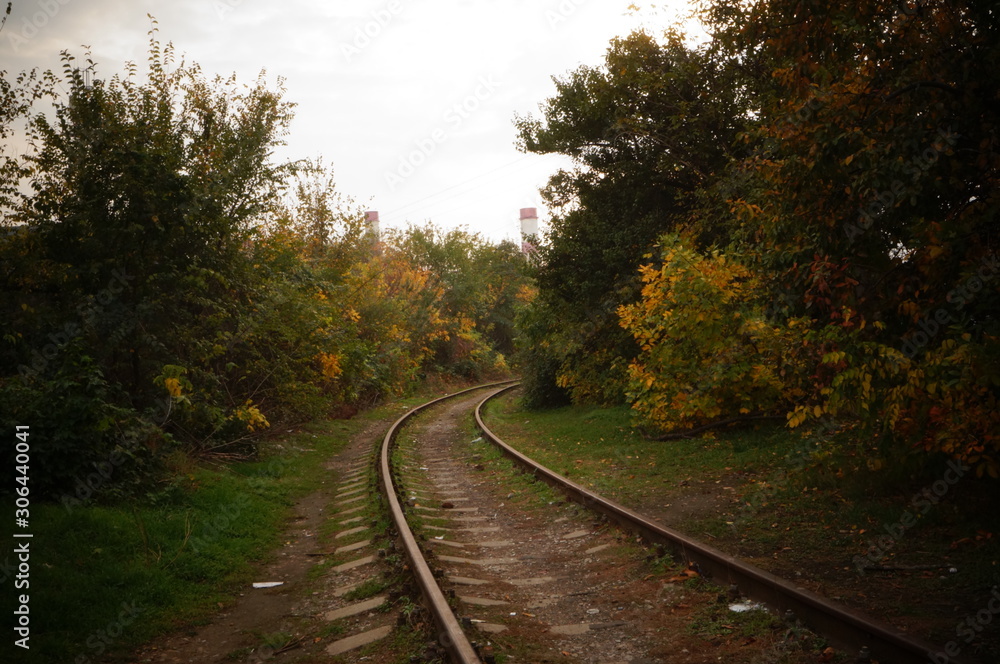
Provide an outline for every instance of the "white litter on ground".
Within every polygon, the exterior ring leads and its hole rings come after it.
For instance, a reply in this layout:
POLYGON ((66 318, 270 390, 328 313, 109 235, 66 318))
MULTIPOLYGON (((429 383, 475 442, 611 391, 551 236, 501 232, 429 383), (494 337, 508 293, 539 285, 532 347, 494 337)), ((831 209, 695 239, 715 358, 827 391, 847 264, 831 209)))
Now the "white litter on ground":
POLYGON ((731 604, 729 607, 731 611, 740 613, 757 610, 766 611, 766 607, 759 602, 747 601, 731 604))

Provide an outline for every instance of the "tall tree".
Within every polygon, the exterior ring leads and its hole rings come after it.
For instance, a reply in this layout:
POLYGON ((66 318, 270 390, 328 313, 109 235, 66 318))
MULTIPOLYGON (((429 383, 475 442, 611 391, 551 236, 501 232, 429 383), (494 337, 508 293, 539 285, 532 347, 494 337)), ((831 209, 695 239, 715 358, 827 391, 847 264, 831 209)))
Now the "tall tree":
MULTIPOLYGON (((556 83, 557 94, 542 106, 542 119, 517 118, 521 150, 539 153, 560 153, 573 157, 577 168, 555 174, 542 194, 555 213, 542 249, 538 280, 541 312, 536 318, 537 335, 560 340, 551 346, 557 358, 536 357, 536 366, 558 366, 557 379, 580 400, 613 401, 621 400, 625 363, 638 349, 617 323, 617 306, 635 299, 639 292, 638 268, 662 232, 684 229, 696 235, 701 244, 724 242, 730 231, 694 214, 704 204, 703 191, 719 178, 743 148, 736 139, 749 120, 747 85, 739 69, 709 47, 689 48, 678 34, 668 33, 661 42, 642 32, 612 41, 602 67, 582 67, 556 83)), ((540 338, 527 341, 536 356, 540 338)))
POLYGON ((811 316, 820 356, 816 372, 821 392, 792 419, 801 422, 806 413, 856 415, 901 447, 914 446, 956 454, 1000 475, 997 404, 1000 381, 1000 280, 995 279, 1000 241, 997 227, 1000 106, 1000 23, 995 3, 926 1, 906 3, 872 0, 835 6, 817 1, 771 0, 751 5, 724 0, 713 3, 708 13, 719 44, 752 69, 770 75, 770 85, 761 87, 759 121, 755 135, 763 148, 744 164, 752 179, 734 199, 747 250, 783 315, 811 316))
POLYGON ((192 442, 224 437, 256 408, 247 401, 256 384, 220 367, 236 363, 223 357, 245 341, 240 318, 266 289, 258 255, 252 249, 257 223, 275 200, 284 170, 271 157, 289 121, 291 107, 261 79, 245 88, 233 78, 208 80, 197 66, 176 61, 171 45, 163 46, 151 30, 147 77, 130 63, 124 76, 101 78, 89 56, 83 64, 64 52, 61 82, 67 92, 58 95, 55 75, 25 75, 4 84, 5 96, 17 102, 46 80, 53 107, 50 114, 34 111, 28 127, 30 148, 12 176, 29 176, 31 192, 4 196, 17 225, 5 237, 2 305, 6 315, 0 385, 3 416, 48 420, 37 458, 53 483, 129 440, 155 446, 163 434, 149 432, 151 421, 192 442), (47 408, 62 414, 59 418, 28 417, 47 408), (183 403, 194 404, 185 418, 177 417, 183 403), (202 398, 189 401, 193 389, 202 398))
POLYGON ((140 83, 133 64, 124 78, 90 80, 69 53, 63 55, 68 101, 56 104, 54 120, 39 114, 32 125, 37 151, 31 156, 34 196, 23 220, 37 232, 40 252, 36 264, 51 268, 59 290, 51 295, 55 311, 75 311, 74 304, 94 298, 116 279, 125 283, 110 303, 101 303, 102 315, 90 322, 94 336, 116 342, 103 348, 101 361, 109 378, 123 381, 138 398, 148 394, 163 365, 185 355, 185 328, 198 327, 199 320, 221 314, 232 295, 245 292, 253 278, 242 247, 255 235, 254 225, 274 198, 281 168, 270 163, 270 156, 290 118, 290 107, 262 81, 242 92, 234 78, 206 81, 197 66, 174 65, 172 47, 162 47, 151 33, 148 83, 140 83))
POLYGON ((430 283, 441 289, 441 312, 449 330, 447 337, 438 340, 435 349, 435 363, 452 371, 469 376, 481 373, 485 365, 506 363, 506 359, 513 351, 513 321, 520 302, 518 295, 529 283, 526 258, 511 241, 492 245, 479 236, 462 230, 443 231, 433 226, 410 228, 396 240, 401 250, 417 268, 427 272, 430 283), (493 362, 488 362, 484 354, 497 354, 493 362))

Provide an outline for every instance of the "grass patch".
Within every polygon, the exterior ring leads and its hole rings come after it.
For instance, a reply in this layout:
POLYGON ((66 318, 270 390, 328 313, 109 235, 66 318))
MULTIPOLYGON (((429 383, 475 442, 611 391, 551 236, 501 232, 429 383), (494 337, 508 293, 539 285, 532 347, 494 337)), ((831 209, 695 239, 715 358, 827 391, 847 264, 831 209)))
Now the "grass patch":
POLYGON ((316 632, 315 637, 322 639, 337 639, 343 637, 346 633, 346 629, 341 622, 333 621, 335 622, 327 622, 316 632))
MULTIPOLYGON (((948 459, 897 459, 876 455, 852 432, 792 432, 778 425, 718 432, 702 438, 662 442, 646 440, 631 429, 631 412, 626 408, 569 407, 543 411, 525 411, 510 394, 489 404, 486 422, 507 442, 557 472, 640 511, 663 517, 671 526, 823 594, 890 621, 909 619, 927 639, 943 643, 954 638, 955 623, 988 604, 990 588, 1000 585, 1000 510, 996 510, 996 481, 974 479, 971 471, 957 479, 948 459), (687 514, 676 506, 710 496, 707 509, 687 514), (889 569, 860 573, 858 560, 889 569)), ((969 650, 988 660, 1000 658, 1000 635, 983 631, 969 650)))
POLYGON ((363 582, 357 587, 344 595, 345 600, 352 601, 359 601, 375 597, 393 585, 387 579, 380 577, 373 577, 363 582))
POLYGON ((735 636, 745 639, 751 638, 760 639, 770 636, 774 632, 782 628, 783 624, 780 620, 765 610, 752 610, 741 612, 731 611, 729 601, 708 604, 699 610, 687 629, 693 633, 706 638, 722 637, 727 638, 735 636))
POLYGON ((646 440, 631 427, 632 413, 627 407, 598 409, 575 406, 542 411, 524 411, 517 405, 516 397, 509 393, 488 404, 486 415, 491 427, 501 436, 549 468, 616 500, 640 502, 652 496, 665 497, 684 492, 681 482, 699 478, 706 481, 723 481, 735 472, 750 473, 773 464, 795 451, 795 443, 783 429, 771 426, 725 434, 713 439, 687 439, 665 443, 646 440))
MULTIPOLYGON (((279 441, 266 444, 259 460, 223 466, 188 463, 168 498, 153 505, 139 503, 100 505, 99 498, 81 505, 38 504, 31 507, 31 567, 30 588, 31 630, 30 649, 19 653, 19 662, 91 662, 125 657, 127 653, 155 636, 184 626, 202 623, 251 581, 253 571, 280 543, 291 507, 301 497, 319 489, 328 475, 321 463, 343 448, 351 436, 379 413, 372 413, 349 421, 317 422, 279 441)), ((17 559, 8 540, 0 542, 0 562, 17 559)))

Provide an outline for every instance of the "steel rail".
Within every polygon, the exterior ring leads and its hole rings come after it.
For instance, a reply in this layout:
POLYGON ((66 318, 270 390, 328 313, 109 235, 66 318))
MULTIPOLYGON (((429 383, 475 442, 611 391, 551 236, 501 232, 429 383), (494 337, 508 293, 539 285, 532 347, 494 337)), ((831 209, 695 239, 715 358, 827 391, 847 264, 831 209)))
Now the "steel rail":
MULTIPOLYGON (((927 664, 941 648, 905 633, 801 587, 651 520, 564 477, 517 451, 492 432, 483 420, 482 409, 490 400, 519 385, 515 384, 490 394, 477 407, 475 413, 476 423, 486 439, 498 447, 509 458, 539 479, 560 490, 572 500, 608 517, 627 530, 634 532, 649 542, 670 548, 684 560, 695 563, 708 575, 735 584, 743 595, 763 603, 780 614, 790 611, 805 625, 843 647, 868 648, 872 658, 884 664, 927 664)), ((949 656, 948 661, 960 664, 969 660, 949 656)))
POLYGON ((481 660, 465 634, 439 586, 418 545, 416 539, 408 525, 394 486, 390 457, 391 447, 399 431, 408 420, 422 411, 447 400, 475 391, 506 384, 511 381, 503 381, 462 390, 433 400, 412 409, 394 423, 386 433, 381 448, 379 470, 381 477, 381 487, 388 503, 390 513, 419 586, 439 632, 439 642, 445 647, 455 664, 481 664, 481 660))

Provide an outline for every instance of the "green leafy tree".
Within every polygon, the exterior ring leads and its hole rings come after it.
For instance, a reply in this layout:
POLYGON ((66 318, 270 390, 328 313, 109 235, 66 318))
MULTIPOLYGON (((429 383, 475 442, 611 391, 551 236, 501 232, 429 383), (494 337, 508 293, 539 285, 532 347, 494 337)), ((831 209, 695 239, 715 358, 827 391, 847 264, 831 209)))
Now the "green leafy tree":
POLYGON ((582 67, 556 83, 557 94, 542 106, 542 119, 517 118, 521 149, 529 152, 566 154, 575 160, 577 168, 555 174, 542 194, 555 213, 542 248, 538 277, 540 314, 534 319, 553 322, 530 327, 538 336, 525 341, 530 350, 527 372, 538 370, 540 381, 557 364, 556 380, 579 401, 621 401, 627 363, 638 352, 633 340, 618 326, 616 308, 639 297, 638 267, 664 231, 691 229, 703 245, 725 242, 730 230, 695 213, 707 204, 705 190, 718 180, 742 147, 736 139, 748 122, 747 87, 740 69, 710 48, 686 47, 680 34, 668 33, 661 42, 641 32, 612 42, 602 67, 582 67))
POLYGON ((620 308, 621 325, 632 334, 642 351, 629 366, 628 398, 645 429, 675 435, 769 417, 783 419, 786 413, 812 391, 809 355, 805 341, 809 319, 780 327, 769 324, 759 303, 759 282, 742 263, 716 250, 707 255, 699 254, 679 237, 663 237, 659 264, 641 267, 643 286, 641 301, 620 308))
POLYGON ((901 3, 873 0, 845 5, 776 0, 752 5, 725 1, 713 3, 708 12, 718 43, 769 83, 759 86, 759 120, 752 134, 759 148, 743 166, 749 178, 734 190, 733 203, 749 263, 765 280, 780 317, 808 315, 817 341, 825 350, 817 360, 818 387, 814 404, 803 404, 792 419, 799 423, 812 414, 857 418, 896 454, 914 449, 948 452, 979 464, 979 471, 999 475, 996 403, 1000 376, 999 280, 994 279, 997 254, 997 184, 998 68, 1000 61, 997 6, 980 2, 936 2, 901 3))
POLYGON ((435 363, 468 376, 477 375, 492 366, 506 366, 506 359, 513 351, 514 323, 519 293, 528 285, 527 262, 519 247, 509 241, 491 245, 480 237, 462 230, 442 231, 432 226, 411 228, 398 239, 399 247, 417 267, 428 272, 434 284, 440 287, 442 315, 450 321, 449 337, 438 342, 435 363))
MULTIPOLYGON (((64 100, 52 87, 40 89, 53 98, 53 112, 32 114, 28 132, 31 150, 5 179, 9 192, 16 175, 30 176, 31 193, 4 198, 18 224, 5 241, 4 309, 18 314, 4 337, 4 414, 20 414, 78 366, 95 386, 74 410, 92 412, 93 425, 77 433, 78 450, 40 448, 38 457, 54 482, 120 445, 141 422, 155 422, 185 441, 207 447, 232 434, 228 427, 246 430, 247 417, 257 411, 250 396, 261 385, 228 366, 248 339, 244 316, 266 287, 249 248, 258 236, 256 225, 275 200, 284 170, 270 159, 290 118, 290 106, 261 80, 243 89, 234 78, 207 80, 198 67, 175 61, 172 46, 162 46, 151 31, 148 78, 142 82, 135 64, 129 64, 125 75, 102 80, 89 57, 82 68, 70 54, 63 53, 64 100)), ((23 75, 13 83, 5 82, 8 99, 24 100, 53 76, 23 75)), ((38 414, 34 421, 50 420, 56 429, 72 424, 38 414)))

